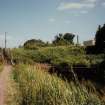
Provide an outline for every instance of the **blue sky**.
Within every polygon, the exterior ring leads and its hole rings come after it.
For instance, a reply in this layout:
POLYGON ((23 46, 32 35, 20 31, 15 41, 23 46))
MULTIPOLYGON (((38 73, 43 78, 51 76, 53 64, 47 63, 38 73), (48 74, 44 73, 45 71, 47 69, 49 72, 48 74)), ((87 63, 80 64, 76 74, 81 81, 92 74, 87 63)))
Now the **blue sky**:
POLYGON ((28 40, 29 39, 34 38, 38 39, 39 38, 45 41, 49 41, 53 40, 55 35, 59 33, 64 33, 68 32, 72 33, 79 35, 81 44, 82 42, 82 41, 94 38, 95 33, 97 28, 99 24, 102 25, 105 23, 105 0, 0 0, 0 46, 4 46, 4 32, 7 32, 7 37, 8 41, 7 46, 10 47, 16 47, 24 43, 24 41, 28 40))

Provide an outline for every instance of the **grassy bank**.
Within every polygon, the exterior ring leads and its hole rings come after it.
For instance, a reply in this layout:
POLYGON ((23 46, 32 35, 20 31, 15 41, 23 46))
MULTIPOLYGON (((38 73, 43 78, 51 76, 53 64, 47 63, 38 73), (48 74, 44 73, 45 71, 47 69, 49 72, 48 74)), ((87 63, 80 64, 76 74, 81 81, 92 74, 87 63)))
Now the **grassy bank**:
POLYGON ((13 92, 14 94, 11 100, 10 100, 8 105, 103 105, 100 99, 95 94, 89 93, 87 91, 84 86, 77 84, 77 85, 72 82, 69 83, 65 82, 59 78, 55 75, 51 75, 46 72, 45 72, 42 70, 37 69, 35 66, 19 65, 14 68, 12 76, 13 77, 12 80, 14 83, 13 83, 11 88, 13 88, 12 94, 13 92), (14 84, 16 85, 13 85, 14 84))
POLYGON ((104 54, 96 55, 86 55, 85 51, 83 47, 61 46, 57 46, 55 47, 50 47, 40 48, 36 50, 31 50, 20 48, 14 49, 13 48, 11 52, 12 54, 13 61, 17 63, 26 63, 31 64, 36 62, 41 63, 49 63, 53 65, 60 64, 60 63, 64 63, 64 62, 70 65, 79 65, 77 64, 82 65, 90 66, 96 64, 97 64, 103 61, 105 55, 104 54))

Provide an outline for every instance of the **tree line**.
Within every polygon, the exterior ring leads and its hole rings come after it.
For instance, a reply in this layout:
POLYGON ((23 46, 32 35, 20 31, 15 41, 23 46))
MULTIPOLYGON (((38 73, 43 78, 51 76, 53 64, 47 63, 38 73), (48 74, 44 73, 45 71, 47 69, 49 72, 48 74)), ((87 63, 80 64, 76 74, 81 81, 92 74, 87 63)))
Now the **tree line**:
POLYGON ((105 51, 105 23, 104 25, 100 26, 102 25, 99 25, 95 35, 95 45, 94 46, 90 46, 86 47, 86 50, 87 54, 97 54, 104 53, 105 51))
MULTIPOLYGON (((68 45, 74 45, 74 38, 76 35, 72 33, 64 33, 66 34, 59 33, 59 34, 55 36, 54 40, 50 43, 49 42, 45 42, 39 39, 33 39, 29 40, 24 43, 23 47, 29 49, 36 49, 38 47, 53 46, 68 45)), ((89 55, 89 53, 92 54, 104 53, 105 51, 105 23, 103 26, 99 25, 95 35, 95 44, 94 46, 90 46, 86 47, 86 51, 89 55)))
POLYGON ((53 46, 66 45, 74 45, 74 42, 73 42, 75 35, 71 33, 64 33, 66 34, 59 33, 59 34, 55 36, 54 41, 53 39, 52 43, 41 41, 43 40, 37 39, 32 39, 25 42, 23 46, 25 47, 23 48, 32 49, 36 49, 38 47, 53 46))

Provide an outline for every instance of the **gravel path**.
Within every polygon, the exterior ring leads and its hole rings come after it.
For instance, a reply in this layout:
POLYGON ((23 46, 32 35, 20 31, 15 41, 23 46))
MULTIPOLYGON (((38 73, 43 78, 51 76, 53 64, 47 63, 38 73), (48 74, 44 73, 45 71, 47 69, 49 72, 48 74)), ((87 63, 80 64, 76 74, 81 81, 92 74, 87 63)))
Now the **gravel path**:
POLYGON ((4 101, 5 102, 6 91, 5 93, 6 90, 6 87, 8 80, 11 70, 11 66, 10 65, 6 65, 5 67, 4 65, 4 68, 2 72, 0 74, 0 105, 5 105, 4 101))

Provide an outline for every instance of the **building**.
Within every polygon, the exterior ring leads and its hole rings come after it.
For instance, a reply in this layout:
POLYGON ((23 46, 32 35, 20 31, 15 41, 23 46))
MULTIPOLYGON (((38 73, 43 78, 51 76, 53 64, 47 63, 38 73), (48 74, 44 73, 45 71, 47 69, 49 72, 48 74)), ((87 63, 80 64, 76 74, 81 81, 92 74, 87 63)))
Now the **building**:
POLYGON ((86 40, 88 41, 84 41, 83 44, 85 46, 94 46, 95 44, 95 40, 86 40))

